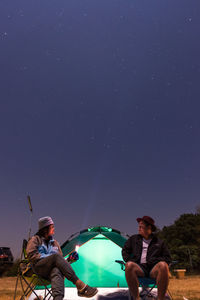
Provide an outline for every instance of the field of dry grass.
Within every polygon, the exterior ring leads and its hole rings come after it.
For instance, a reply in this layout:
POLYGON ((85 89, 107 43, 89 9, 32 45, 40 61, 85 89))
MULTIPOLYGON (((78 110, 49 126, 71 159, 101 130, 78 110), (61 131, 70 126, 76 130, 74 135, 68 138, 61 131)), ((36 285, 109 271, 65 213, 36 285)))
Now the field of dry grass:
MULTIPOLYGON (((170 285, 169 287, 173 300, 183 300, 183 296, 188 299, 191 300, 200 300, 200 276, 189 276, 182 279, 178 279, 174 278, 170 279, 170 285)), ((13 300, 14 298, 14 292, 15 288, 16 278, 12 277, 7 277, 3 278, 0 278, 0 299, 3 300, 13 300)), ((18 290, 17 299, 19 300, 20 298, 20 290, 18 290)))
POLYGON ((174 278, 170 279, 169 289, 171 293, 174 300, 178 300, 181 299, 183 300, 183 296, 188 299, 191 300, 200 300, 200 276, 188 276, 182 279, 176 279, 174 278))
MULTIPOLYGON (((0 278, 0 299, 3 300, 9 300, 14 299, 14 294, 16 279, 15 277, 6 277, 4 278, 0 278)), ((16 299, 20 299, 20 289, 17 294, 18 298, 16 299)))

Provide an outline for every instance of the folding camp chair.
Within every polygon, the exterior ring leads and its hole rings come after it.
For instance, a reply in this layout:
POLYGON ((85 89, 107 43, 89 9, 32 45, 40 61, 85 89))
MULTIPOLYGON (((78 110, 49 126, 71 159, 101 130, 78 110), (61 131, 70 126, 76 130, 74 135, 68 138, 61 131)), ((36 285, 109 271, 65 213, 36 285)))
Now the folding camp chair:
POLYGON ((41 300, 41 298, 37 293, 35 289, 36 286, 43 286, 44 288, 44 294, 42 299, 48 300, 52 297, 53 297, 50 285, 50 282, 43 278, 38 275, 35 271, 30 261, 28 260, 26 252, 27 242, 27 240, 23 240, 21 259, 19 264, 17 277, 15 289, 14 300, 16 299, 17 293, 18 283, 19 283, 23 294, 20 299, 20 300, 27 299, 25 298, 31 294, 29 293, 33 293, 35 295, 35 299, 41 300))
MULTIPOLYGON (((139 290, 140 290, 139 294, 141 298, 142 299, 146 300, 150 298, 155 297, 155 289, 157 288, 156 281, 155 279, 147 277, 138 277, 139 285, 139 290)), ((120 260, 114 260, 119 264, 120 264, 122 270, 125 271, 125 265, 124 261, 120 260)), ((168 291, 169 295, 166 295, 166 299, 172 299, 170 294, 168 291)), ((129 300, 131 299, 131 295, 129 295, 129 300)))

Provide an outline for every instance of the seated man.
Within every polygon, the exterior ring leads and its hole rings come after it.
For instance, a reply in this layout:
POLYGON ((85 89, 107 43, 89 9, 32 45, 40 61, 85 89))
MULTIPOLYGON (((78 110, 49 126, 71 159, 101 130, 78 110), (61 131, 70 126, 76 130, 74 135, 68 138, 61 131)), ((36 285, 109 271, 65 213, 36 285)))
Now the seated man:
POLYGON ((69 263, 63 258, 61 249, 57 241, 53 239, 54 231, 55 231, 54 226, 53 220, 48 216, 39 219, 39 229, 37 233, 29 240, 27 247, 27 255, 30 260, 33 264, 33 267, 37 274, 42 277, 51 281, 52 291, 54 300, 62 300, 64 296, 64 277, 65 277, 76 285, 78 292, 78 296, 87 297, 93 297, 97 293, 97 289, 84 284, 77 276, 69 263))
POLYGON ((144 216, 141 218, 136 218, 139 225, 139 234, 133 235, 127 240, 122 250, 122 254, 123 258, 126 263, 125 272, 127 282, 131 294, 135 300, 139 300, 139 292, 138 288, 139 286, 138 277, 148 277, 156 279, 158 290, 158 300, 163 300, 165 296, 167 290, 169 279, 169 270, 168 265, 171 261, 170 254, 165 244, 162 240, 158 239, 156 235, 152 233, 156 231, 155 221, 150 217, 148 216, 144 216))

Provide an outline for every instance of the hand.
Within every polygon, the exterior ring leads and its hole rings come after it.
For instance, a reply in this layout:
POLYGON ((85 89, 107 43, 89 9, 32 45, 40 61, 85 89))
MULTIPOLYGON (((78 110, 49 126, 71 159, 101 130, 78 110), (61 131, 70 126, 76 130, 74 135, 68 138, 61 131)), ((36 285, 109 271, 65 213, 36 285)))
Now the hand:
POLYGON ((67 259, 67 261, 71 263, 77 261, 79 258, 79 256, 77 252, 75 251, 71 253, 67 259))

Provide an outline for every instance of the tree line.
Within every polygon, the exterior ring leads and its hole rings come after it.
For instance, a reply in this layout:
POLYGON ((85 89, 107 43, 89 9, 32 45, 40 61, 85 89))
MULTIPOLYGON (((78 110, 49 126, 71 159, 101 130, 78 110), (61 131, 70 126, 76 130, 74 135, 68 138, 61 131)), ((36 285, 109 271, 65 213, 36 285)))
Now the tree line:
POLYGON ((179 217, 172 225, 168 226, 164 226, 163 229, 158 232, 158 236, 165 241, 171 253, 172 260, 177 262, 176 264, 176 268, 182 268, 186 269, 189 273, 200 273, 200 210, 198 207, 197 213, 193 214, 192 213, 188 214, 184 214, 179 217))

